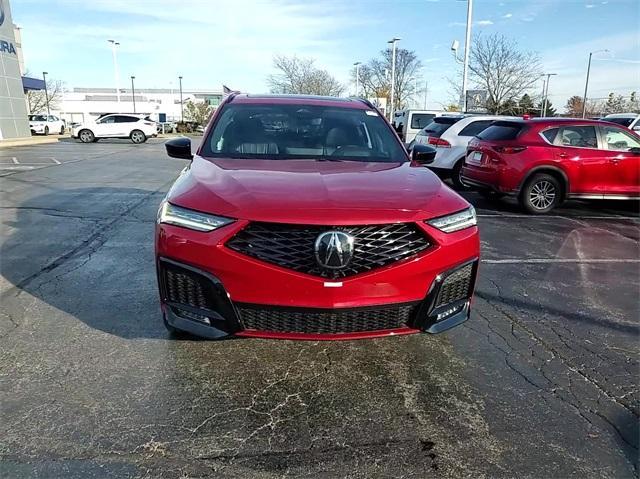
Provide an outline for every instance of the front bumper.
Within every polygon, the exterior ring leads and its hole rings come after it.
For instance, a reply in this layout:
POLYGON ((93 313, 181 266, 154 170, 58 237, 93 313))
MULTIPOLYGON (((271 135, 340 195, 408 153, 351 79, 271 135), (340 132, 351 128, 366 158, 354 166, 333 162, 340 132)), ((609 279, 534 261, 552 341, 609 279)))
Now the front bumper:
MULTIPOLYGON (((323 278, 301 273, 263 262, 227 248, 224 244, 246 225, 247 221, 239 221, 211 233, 201 233, 165 224, 157 226, 156 251, 161 300, 165 320, 173 327, 202 336, 216 339, 232 335, 238 336, 295 339, 353 339, 422 332, 438 333, 461 323, 469 317, 469 307, 477 270, 479 246, 476 227, 447 235, 424 225, 424 229, 434 242, 434 246, 411 258, 368 272, 345 278, 338 282, 330 282, 323 278), (451 275, 462 268, 468 275, 468 287, 463 286, 464 294, 453 301, 443 302, 441 293, 451 275), (167 279, 167 268, 184 268, 187 275, 194 274, 203 279, 202 286, 189 286, 184 278, 176 283, 176 276, 167 279)), ((449 292, 444 300, 453 298, 449 292)))
POLYGON ((45 132, 45 125, 30 125, 30 130, 32 134, 44 134, 45 132))

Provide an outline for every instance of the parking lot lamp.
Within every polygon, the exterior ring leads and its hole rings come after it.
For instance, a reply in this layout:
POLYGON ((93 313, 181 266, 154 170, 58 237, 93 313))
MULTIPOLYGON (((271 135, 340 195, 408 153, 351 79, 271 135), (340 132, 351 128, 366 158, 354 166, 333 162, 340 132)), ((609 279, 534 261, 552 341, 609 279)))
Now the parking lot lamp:
POLYGON ((558 75, 555 73, 548 73, 542 75, 547 77, 546 81, 546 85, 544 89, 543 102, 542 106, 541 117, 545 117, 548 103, 548 93, 549 89, 550 77, 553 76, 558 75))
POLYGON ((389 110, 389 120, 392 121, 395 108, 395 75, 396 53, 396 42, 400 40, 400 38, 395 37, 387 42, 392 45, 392 60, 391 83, 391 104, 389 110))
POLYGON ((352 65, 354 65, 356 69, 356 94, 355 96, 357 97, 359 93, 359 67, 361 64, 361 62, 356 62, 352 65))
POLYGON ((184 121, 183 116, 183 102, 182 83, 182 76, 179 76, 179 82, 180 96, 181 116, 181 123, 185 122, 184 121))
POLYGON ((116 49, 120 44, 114 40, 110 40, 107 41, 111 44, 114 67, 114 75, 116 90, 116 95, 118 107, 118 111, 120 111, 120 101, 119 80, 119 76, 117 60, 117 54, 116 49))
POLYGON ((466 96, 468 79, 469 61, 471 37, 472 16, 473 0, 467 0, 467 16, 465 40, 465 45, 463 65, 463 80, 462 89, 461 112, 464 113, 467 108, 467 100, 466 96))
POLYGON ((596 53, 609 52, 608 48, 607 49, 600 50, 594 51, 589 53, 588 67, 587 70, 583 100, 582 113, 582 118, 584 119, 586 115, 587 94, 588 90, 588 86, 589 80, 592 55, 596 53))
POLYGON ((131 76, 132 97, 133 107, 133 113, 136 113, 135 96, 135 89, 134 84, 135 76, 131 76))
POLYGON ((48 72, 43 72, 43 78, 44 84, 45 96, 47 111, 47 115, 50 115, 50 107, 49 102, 48 91, 46 81, 46 74, 47 76, 48 72))

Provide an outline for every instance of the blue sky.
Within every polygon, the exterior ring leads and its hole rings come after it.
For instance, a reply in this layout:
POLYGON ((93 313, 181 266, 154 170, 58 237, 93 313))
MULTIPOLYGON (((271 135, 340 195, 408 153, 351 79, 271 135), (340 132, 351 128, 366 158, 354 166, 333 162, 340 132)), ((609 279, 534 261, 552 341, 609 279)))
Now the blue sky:
MULTIPOLYGON (((463 44, 467 2, 458 0, 365 1, 243 0, 88 0, 11 0, 14 21, 22 28, 24 54, 27 67, 33 75, 46 69, 51 77, 63 80, 67 87, 114 87, 113 66, 108 39, 113 38, 121 43, 118 55, 122 88, 131 74, 135 75, 137 87, 177 87, 177 76, 182 74, 184 88, 219 88, 222 83, 243 91, 267 92, 266 76, 272 72, 273 54, 299 55, 315 58, 318 64, 347 84, 352 62, 368 60, 386 46, 386 41, 393 36, 401 37, 400 46, 416 51, 424 66, 422 76, 429 83, 428 102, 431 108, 450 101, 450 88, 446 78, 454 76, 459 68, 450 52, 451 42, 456 38, 463 44)), ((640 0, 475 0, 473 33, 486 34, 498 32, 518 42, 521 48, 539 53, 545 71, 559 74, 551 80, 550 97, 555 106, 563 105, 569 96, 582 94, 589 51, 608 48, 612 53, 598 55, 594 58, 590 83, 590 97, 604 97, 610 91, 627 95, 633 89, 640 90, 640 0)))

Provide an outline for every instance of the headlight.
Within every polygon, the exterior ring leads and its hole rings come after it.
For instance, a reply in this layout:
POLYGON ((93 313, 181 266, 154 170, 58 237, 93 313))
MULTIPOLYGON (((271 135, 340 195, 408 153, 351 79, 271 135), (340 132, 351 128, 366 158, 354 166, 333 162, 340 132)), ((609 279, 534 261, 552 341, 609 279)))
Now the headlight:
POLYGON ((426 221, 430 225, 446 233, 449 233, 468 228, 477 224, 475 209, 471 205, 468 209, 449 215, 426 221))
POLYGON ((166 201, 161 204, 158 214, 158 222, 162 223, 175 225, 194 230, 206 232, 212 231, 235 221, 228 218, 203 213, 173 205, 166 201))

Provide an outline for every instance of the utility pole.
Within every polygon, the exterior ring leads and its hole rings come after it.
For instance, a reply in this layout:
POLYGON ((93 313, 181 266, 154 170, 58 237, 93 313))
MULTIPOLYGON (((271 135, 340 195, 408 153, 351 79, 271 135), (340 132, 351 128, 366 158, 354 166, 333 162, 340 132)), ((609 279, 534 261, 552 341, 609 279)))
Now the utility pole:
POLYGON ((361 62, 356 62, 352 65, 354 65, 356 69, 356 92, 355 96, 358 97, 359 93, 359 67, 361 64, 361 62))
POLYGON ((179 83, 180 95, 181 115, 181 123, 184 123, 183 112, 183 101, 182 82, 182 76, 179 76, 179 83))
POLYGON ((603 50, 599 50, 589 53, 588 67, 587 70, 583 100, 582 113, 582 118, 586 117, 587 96, 589 79, 592 56, 593 54, 603 52, 609 52, 608 48, 603 50))
POLYGON ((472 20, 473 0, 467 0, 468 7, 467 10, 467 20, 466 25, 465 46, 463 68, 463 74, 462 97, 461 104, 462 114, 467 110, 467 100, 466 96, 468 79, 469 61, 470 49, 472 20))
POLYGON ((544 74, 542 75, 547 77, 546 84, 546 86, 544 90, 543 101, 541 116, 544 117, 546 116, 546 112, 548 104, 548 94, 550 79, 551 75, 552 76, 558 75, 555 73, 547 73, 549 74, 544 74))
POLYGON ((120 44, 114 40, 107 40, 111 45, 112 49, 112 53, 114 66, 114 77, 116 90, 116 94, 118 107, 118 112, 121 112, 120 103, 119 77, 119 73, 117 61, 117 54, 116 49, 120 44))
POLYGON ((395 74, 396 52, 396 42, 400 40, 400 38, 393 37, 388 43, 392 45, 392 61, 391 84, 391 104, 389 110, 389 121, 393 121, 393 116, 395 109, 395 74))
POLYGON ((47 115, 50 115, 50 108, 47 85, 46 80, 46 75, 49 73, 47 72, 43 72, 43 79, 44 83, 45 95, 47 111, 47 115))
POLYGON ((425 109, 426 111, 427 103, 428 83, 428 81, 425 81, 424 101, 423 109, 425 109))
POLYGON ((136 113, 135 96, 135 91, 134 82, 135 76, 131 76, 132 97, 133 107, 133 112, 136 113))

